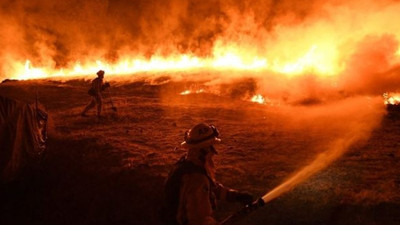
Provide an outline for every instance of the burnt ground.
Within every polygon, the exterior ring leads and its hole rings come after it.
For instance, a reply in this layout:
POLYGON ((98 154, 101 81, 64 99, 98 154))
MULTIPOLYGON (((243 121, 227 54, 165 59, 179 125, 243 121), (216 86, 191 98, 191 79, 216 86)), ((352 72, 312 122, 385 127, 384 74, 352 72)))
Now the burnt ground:
MULTIPOLYGON (((25 172, 22 177, 11 183, 3 184, 0 190, 0 224, 160 224, 157 215, 162 197, 162 185, 172 164, 184 153, 183 149, 173 150, 182 141, 184 131, 200 121, 215 124, 220 130, 223 143, 217 147, 219 154, 215 158, 218 180, 227 186, 251 192, 258 198, 284 181, 293 173, 308 164, 329 145, 330 141, 345 132, 346 127, 331 125, 343 122, 343 117, 328 113, 312 117, 293 118, 293 111, 300 115, 314 107, 330 107, 325 105, 311 106, 258 105, 245 100, 246 95, 253 91, 254 87, 244 85, 240 90, 227 86, 225 93, 217 94, 211 92, 182 96, 178 94, 194 84, 186 82, 151 82, 140 80, 127 83, 113 83, 112 98, 119 111, 115 114, 110 110, 109 99, 105 97, 104 118, 98 122, 92 110, 90 118, 80 118, 79 113, 89 100, 86 92, 88 81, 74 80, 66 82, 46 81, 11 82, 0 85, 0 94, 33 103, 36 90, 38 88, 40 102, 45 106, 51 118, 48 149, 41 162, 25 172)), ((385 115, 369 138, 352 146, 346 153, 327 168, 250 215, 237 224, 400 224, 400 135, 400 120, 398 114, 385 115)), ((241 208, 238 204, 221 203, 216 216, 220 219, 241 208)))

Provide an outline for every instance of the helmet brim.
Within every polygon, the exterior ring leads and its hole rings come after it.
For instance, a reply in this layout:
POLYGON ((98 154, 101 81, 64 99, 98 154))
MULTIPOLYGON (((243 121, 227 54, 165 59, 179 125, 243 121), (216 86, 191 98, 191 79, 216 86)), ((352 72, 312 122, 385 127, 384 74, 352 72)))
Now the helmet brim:
POLYGON ((221 141, 221 139, 214 137, 199 143, 194 144, 190 144, 185 141, 181 143, 181 146, 184 148, 190 149, 191 148, 199 148, 208 147, 212 145, 219 144, 221 141))

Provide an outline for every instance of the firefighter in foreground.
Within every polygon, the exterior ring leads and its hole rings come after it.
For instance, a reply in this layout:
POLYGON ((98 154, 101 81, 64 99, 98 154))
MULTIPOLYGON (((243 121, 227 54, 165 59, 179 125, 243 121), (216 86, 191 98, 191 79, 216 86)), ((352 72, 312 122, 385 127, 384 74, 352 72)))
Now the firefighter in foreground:
POLYGON ((102 96, 101 92, 110 87, 110 83, 103 83, 103 80, 105 72, 102 70, 98 70, 97 75, 98 77, 91 81, 91 87, 88 92, 88 93, 92 98, 88 105, 85 108, 81 114, 81 116, 86 117, 87 117, 87 112, 91 109, 97 105, 97 116, 99 117, 101 116, 102 106, 102 96))
POLYGON ((227 188, 215 181, 215 170, 213 161, 213 157, 217 152, 214 145, 222 141, 218 138, 219 132, 214 126, 201 123, 186 132, 185 136, 185 140, 181 145, 187 149, 187 154, 176 163, 167 180, 165 186, 166 207, 164 207, 163 216, 166 224, 175 225, 214 225, 219 223, 213 217, 213 212, 216 207, 216 200, 225 200, 231 202, 238 202, 246 205, 252 203, 254 197, 247 193, 227 188))

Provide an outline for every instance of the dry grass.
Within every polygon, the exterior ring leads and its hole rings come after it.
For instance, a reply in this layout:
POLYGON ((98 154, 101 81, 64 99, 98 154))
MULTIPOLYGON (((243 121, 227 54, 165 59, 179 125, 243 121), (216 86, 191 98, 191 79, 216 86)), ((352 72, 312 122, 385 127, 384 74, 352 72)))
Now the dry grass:
MULTIPOLYGON (((218 179, 227 186, 254 193, 258 198, 285 180, 293 173, 309 163, 348 128, 339 124, 349 124, 356 115, 335 112, 330 105, 304 107, 298 106, 269 106, 253 104, 242 100, 241 92, 230 86, 225 86, 226 90, 235 90, 219 95, 208 93, 180 97, 179 93, 192 84, 187 82, 173 82, 156 85, 143 81, 127 83, 113 83, 112 98, 119 111, 113 114, 105 96, 104 118, 98 122, 93 113, 89 118, 80 118, 79 113, 89 100, 85 90, 89 84, 81 79, 63 83, 48 81, 36 81, 0 84, 0 94, 33 102, 36 86, 39 91, 39 98, 51 116, 51 129, 48 152, 41 169, 21 181, 3 188, 2 197, 7 196, 1 204, 0 224, 158 224, 156 214, 162 195, 162 183, 172 164, 184 153, 183 149, 173 150, 182 140, 184 131, 200 121, 215 124, 220 130, 223 142, 218 148, 219 154, 215 157, 218 179)), ((248 217, 242 224, 400 224, 400 179, 399 175, 400 161, 400 121, 395 118, 385 117, 378 128, 374 130, 370 138, 353 146, 346 154, 326 169, 248 217)), ((217 217, 223 217, 241 206, 221 204, 217 217)))

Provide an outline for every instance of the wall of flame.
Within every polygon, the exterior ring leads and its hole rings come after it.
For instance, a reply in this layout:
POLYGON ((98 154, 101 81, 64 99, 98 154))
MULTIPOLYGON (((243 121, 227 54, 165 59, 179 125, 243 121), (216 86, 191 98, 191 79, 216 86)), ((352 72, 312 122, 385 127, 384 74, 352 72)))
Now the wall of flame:
MULTIPOLYGON (((370 92, 393 91, 400 80, 400 50, 399 46, 400 34, 400 2, 395 0, 374 1, 370 0, 356 0, 352 1, 336 0, 323 1, 265 0, 244 1, 232 0, 206 0, 202 1, 190 0, 89 0, 85 1, 73 0, 62 1, 42 0, 5 0, 0 3, 0 78, 27 79, 55 77, 67 77, 79 75, 91 76, 99 69, 106 69, 107 75, 124 74, 131 76, 142 71, 157 71, 230 70, 263 72, 290 79, 297 76, 310 75, 321 77, 336 77, 335 84, 345 90, 358 92, 370 92)), ((260 77, 264 73, 257 73, 260 77)))

